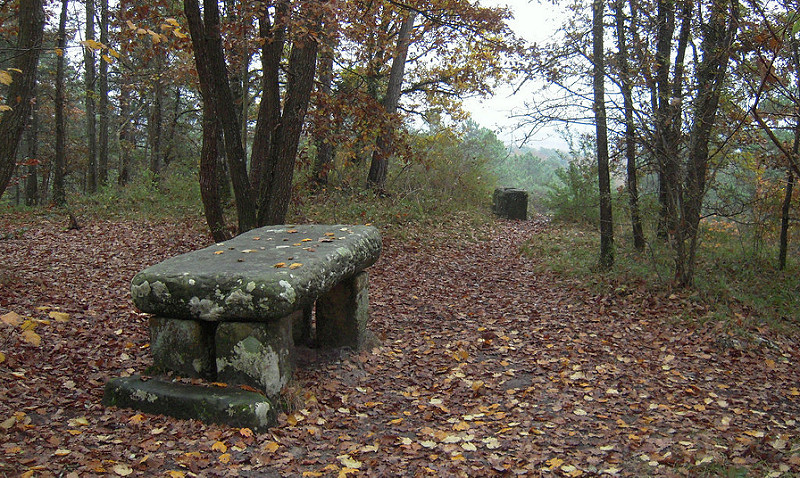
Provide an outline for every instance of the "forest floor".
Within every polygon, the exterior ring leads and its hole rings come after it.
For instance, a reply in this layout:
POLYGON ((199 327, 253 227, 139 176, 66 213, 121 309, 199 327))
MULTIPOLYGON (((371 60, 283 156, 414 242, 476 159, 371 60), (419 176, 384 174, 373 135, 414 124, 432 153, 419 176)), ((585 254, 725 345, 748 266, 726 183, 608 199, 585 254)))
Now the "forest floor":
POLYGON ((209 244, 201 224, 85 220, 83 229, 65 231, 66 221, 38 217, 27 220, 0 218, 0 317, 0 476, 354 476, 792 476, 800 473, 800 336, 763 327, 735 329, 706 319, 704 308, 676 294, 650 292, 642 288, 621 288, 606 296, 590 292, 579 283, 537 271, 537 259, 520 256, 518 247, 548 226, 545 220, 493 223, 476 232, 457 223, 408 239, 386 238, 381 259, 370 270, 371 328, 382 341, 381 347, 351 355, 306 357, 288 397, 298 406, 266 434, 101 407, 102 389, 107 379, 143 371, 149 364, 147 317, 132 308, 128 282, 138 270, 165 258, 209 244))

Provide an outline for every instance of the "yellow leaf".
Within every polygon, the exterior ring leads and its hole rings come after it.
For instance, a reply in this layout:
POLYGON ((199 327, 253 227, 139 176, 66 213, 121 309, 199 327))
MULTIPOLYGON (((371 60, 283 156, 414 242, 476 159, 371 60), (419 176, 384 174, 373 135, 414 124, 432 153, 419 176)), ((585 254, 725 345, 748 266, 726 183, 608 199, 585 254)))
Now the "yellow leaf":
POLYGON ((84 40, 86 41, 82 41, 79 43, 93 51, 95 50, 99 50, 103 48, 103 47, 102 43, 100 43, 94 40, 84 40))
POLYGON ((54 455, 59 456, 66 456, 70 454, 71 452, 71 450, 67 449, 57 449, 54 453, 54 455))
POLYGON ((111 56, 118 59, 121 57, 120 53, 113 49, 114 48, 109 48, 108 51, 111 56))
POLYGON ((358 471, 357 469, 349 468, 344 468, 339 471, 338 478, 345 478, 348 476, 346 475, 357 473, 358 471))
POLYGON ((341 464, 347 468, 356 469, 360 468, 362 466, 362 462, 352 458, 348 455, 341 455, 337 457, 337 458, 341 464))
POLYGON ((165 19, 165 23, 166 23, 173 26, 177 28, 181 26, 180 25, 178 21, 174 18, 170 18, 172 17, 165 19))
POLYGON ((181 471, 171 470, 166 473, 171 477, 169 478, 185 478, 185 473, 181 471))
POLYGON ((217 255, 222 254, 225 252, 221 250, 217 250, 219 251, 215 251, 214 254, 217 255))
POLYGON ((0 354, 0 363, 3 363, 4 362, 6 358, 4 354, 1 351, 0 354))
POLYGON ((302 242, 309 242, 313 240, 309 238, 305 238, 300 241, 302 242))
POLYGON ((70 315, 67 313, 54 311, 50 311, 52 312, 49 312, 48 316, 53 319, 57 322, 68 322, 70 315))
POLYGON ((403 418, 399 418, 391 420, 388 423, 392 425, 398 424, 402 422, 403 420, 403 418))
POLYGON ((277 268, 281 268, 286 267, 286 264, 283 262, 278 262, 280 263, 276 263, 273 267, 277 268))
POLYGON ((7 105, 0 105, 0 112, 11 111, 14 109, 7 105))
POLYGON ((133 473, 133 469, 129 466, 124 464, 119 464, 113 467, 114 474, 115 473, 120 476, 127 476, 133 473))
POLYGON ((789 395, 794 396, 800 396, 800 388, 796 387, 792 387, 789 392, 789 395))
POLYGON ((136 26, 129 20, 127 20, 126 23, 129 29, 134 30, 136 29, 136 26))
POLYGON ((564 463, 564 460, 557 458, 553 458, 551 459, 546 461, 546 463, 551 469, 558 468, 564 463))
POLYGON ((319 477, 323 475, 323 473, 322 472, 318 472, 306 471, 302 473, 303 478, 304 477, 319 477))
POLYGON ((138 424, 142 422, 144 418, 145 417, 141 414, 137 414, 133 416, 127 421, 132 424, 138 424))
POLYGON ((22 317, 18 314, 14 312, 10 312, 1 316, 0 317, 0 321, 8 325, 15 326, 19 325, 22 321, 22 317))
POLYGON ((78 417, 80 418, 70 419, 68 422, 69 425, 73 427, 82 426, 88 426, 89 422, 87 418, 85 417, 78 417))
POLYGON ((227 447, 223 442, 220 441, 216 441, 212 446, 212 450, 214 451, 218 451, 221 453, 226 453, 228 448, 227 447))
POLYGON ((300 266, 301 268, 303 264, 301 263, 294 263, 290 265, 289 268, 293 270, 299 268, 300 266))
POLYGON ((40 336, 31 330, 24 330, 21 335, 24 341, 38 347, 41 342, 41 336, 40 336))
POLYGON ((0 83, 7 85, 10 85, 13 81, 12 77, 11 76, 8 72, 4 70, 0 70, 0 83))
POLYGON ((112 58, 107 55, 103 54, 101 57, 106 63, 110 64, 113 62, 112 58))
POLYGON ((232 457, 231 454, 225 453, 221 455, 220 454, 219 461, 224 464, 225 464, 229 463, 232 457))
POLYGON ((280 446, 277 442, 271 441, 273 442, 269 442, 263 446, 264 450, 270 453, 274 453, 276 451, 280 448, 280 446))
POLYGON ((241 428, 239 431, 240 435, 244 437, 252 437, 254 433, 253 432, 250 428, 241 428))
POLYGON ((745 431, 744 433, 747 435, 758 438, 761 438, 765 436, 765 433, 762 431, 755 431, 749 430, 751 431, 745 431))

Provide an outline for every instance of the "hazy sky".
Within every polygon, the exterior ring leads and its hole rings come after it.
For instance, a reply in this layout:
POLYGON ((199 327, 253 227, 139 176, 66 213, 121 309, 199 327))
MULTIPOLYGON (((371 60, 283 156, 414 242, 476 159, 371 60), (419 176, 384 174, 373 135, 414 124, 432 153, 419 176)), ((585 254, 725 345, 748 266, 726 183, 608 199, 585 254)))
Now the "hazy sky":
MULTIPOLYGON (((519 142, 523 135, 522 131, 513 132, 514 126, 519 121, 509 117, 515 112, 524 111, 524 104, 533 94, 533 84, 525 87, 514 95, 511 87, 500 89, 493 98, 481 101, 476 99, 465 101, 466 108, 472 113, 473 119, 484 127, 497 131, 499 138, 507 142, 519 142)), ((514 13, 514 20, 509 24, 516 34, 532 43, 545 43, 561 24, 562 15, 559 9, 550 4, 541 4, 536 0, 483 0, 482 4, 488 6, 508 6, 514 13)), ((539 147, 566 148, 566 143, 553 128, 543 130, 525 145, 535 148, 539 147)))

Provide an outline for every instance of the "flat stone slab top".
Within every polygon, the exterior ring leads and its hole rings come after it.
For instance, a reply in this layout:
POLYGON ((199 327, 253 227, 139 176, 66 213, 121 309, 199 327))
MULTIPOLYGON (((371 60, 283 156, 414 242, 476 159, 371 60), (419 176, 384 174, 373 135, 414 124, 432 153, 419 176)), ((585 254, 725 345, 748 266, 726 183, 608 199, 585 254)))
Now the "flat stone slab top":
POLYGON ((133 302, 141 311, 172 318, 211 321, 264 321, 277 319, 310 305, 321 295, 343 280, 349 278, 376 262, 381 252, 381 238, 377 229, 370 226, 338 225, 279 225, 255 229, 222 243, 174 257, 146 269, 135 276, 131 288, 133 302))

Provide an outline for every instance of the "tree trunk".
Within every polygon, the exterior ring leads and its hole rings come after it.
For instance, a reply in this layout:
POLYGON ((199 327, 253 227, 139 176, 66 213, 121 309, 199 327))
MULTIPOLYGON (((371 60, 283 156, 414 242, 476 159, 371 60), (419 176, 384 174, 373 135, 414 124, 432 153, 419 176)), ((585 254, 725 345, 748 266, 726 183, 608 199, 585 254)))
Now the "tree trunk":
MULTIPOLYGON (((284 223, 291 197, 291 191, 294 168, 299 141, 314 81, 318 44, 313 38, 307 37, 293 42, 288 65, 286 94, 282 114, 273 137, 270 151, 271 155, 262 178, 259 199, 258 226, 284 223)), ((319 27, 322 19, 318 19, 315 27, 319 27)))
MULTIPOLYGON (((781 214, 780 242, 779 245, 779 268, 781 271, 785 270, 787 257, 788 243, 788 237, 790 217, 791 203, 795 178, 794 173, 791 168, 787 168, 786 175, 787 182, 785 192, 784 200, 782 205, 781 214)), ((797 140, 795 140, 795 144, 797 144, 797 140)))
MULTIPOLYGON (((644 250, 645 243, 639 207, 636 155, 636 132, 632 94, 632 84, 629 71, 629 63, 625 32, 624 0, 615 0, 615 10, 618 56, 618 66, 620 73, 620 88, 623 98, 625 133, 626 181, 628 192, 634 246, 639 253, 644 250)), ((631 9, 636 8, 631 1, 631 9)))
POLYGON ((593 0, 592 40, 593 44, 593 75, 594 111, 596 127, 596 147, 600 204, 600 244, 599 265, 602 270, 612 269, 614 261, 613 222, 610 183, 607 122, 606 117, 604 80, 605 80, 604 49, 603 41, 604 31, 604 5, 606 0, 593 0))
POLYGON ((218 178, 219 144, 220 135, 218 122, 210 105, 205 105, 203 116, 203 139, 200 163, 199 177, 201 194, 206 220, 214 240, 220 242, 228 239, 229 235, 227 231, 220 196, 220 190, 218 178))
POLYGON ((262 93, 261 100, 258 110, 257 124, 254 132, 251 157, 250 181, 254 190, 260 193, 262 186, 262 178, 266 177, 267 164, 271 155, 273 138, 276 133, 281 113, 280 82, 279 78, 281 57, 283 52, 290 5, 285 1, 280 1, 276 3, 275 22, 270 22, 269 16, 265 13, 259 17, 259 35, 266 40, 262 47, 262 93))
MULTIPOLYGON (((333 64, 336 41, 331 41, 326 46, 325 50, 321 54, 318 78, 320 99, 318 106, 322 109, 321 114, 325 119, 325 128, 329 128, 332 122, 329 107, 332 91, 333 64)), ((318 187, 325 187, 328 182, 328 174, 333 163, 333 146, 329 138, 331 132, 327 129, 323 132, 317 131, 315 140, 316 152, 312 173, 312 181, 318 187)))
POLYGON ((0 196, 1 198, 10 181, 16 165, 16 154, 25 126, 30 114, 45 20, 42 0, 31 0, 20 3, 18 17, 17 51, 22 52, 14 59, 14 67, 22 72, 14 74, 13 80, 7 91, 7 106, 12 109, 0 113, 0 121, 0 196))
MULTIPOLYGON (((108 74, 108 63, 101 57, 98 82, 99 88, 99 120, 98 143, 98 176, 99 186, 107 184, 108 174, 109 148, 109 97, 108 74)), ((100 42, 104 45, 108 45, 108 24, 109 20, 108 5, 108 0, 100 0, 100 42)))
MULTIPOLYGON (((85 86, 86 132, 88 162, 87 181, 87 189, 88 193, 94 193, 97 189, 97 178, 98 174, 97 159, 96 114, 95 94, 96 72, 94 49, 84 46, 85 86)), ((94 15, 95 5, 93 0, 85 0, 86 10, 86 40, 91 41, 95 40, 94 15)))
MULTIPOLYGON (((416 12, 410 11, 406 15, 398 33, 398 37, 388 82, 387 90, 382 103, 387 117, 391 117, 396 113, 399 101, 411 34, 416 16, 416 12)), ((383 130, 378 134, 367 180, 367 186, 379 192, 384 191, 388 167, 388 162, 392 147, 392 132, 383 130)))
POLYGON ((712 0, 710 16, 701 45, 702 59, 697 71, 697 84, 704 85, 695 97, 692 127, 690 134, 686 185, 686 196, 683 201, 682 226, 686 227, 686 240, 689 241, 685 267, 676 270, 676 278, 679 285, 686 287, 693 285, 696 253, 702 204, 706 189, 706 178, 709 153, 709 144, 735 35, 738 28, 738 0, 712 0))
POLYGON ((149 167, 153 181, 158 181, 161 169, 161 149, 162 127, 162 108, 164 92, 163 83, 161 78, 165 53, 161 52, 156 53, 156 68, 157 72, 154 76, 153 81, 153 101, 148 118, 148 142, 150 149, 149 167))
POLYGON ((131 120, 130 91, 127 87, 123 86, 120 91, 120 110, 121 124, 119 132, 119 140, 120 148, 118 181, 119 186, 125 186, 130 180, 130 175, 131 153, 134 147, 131 126, 131 120))
MULTIPOLYGON (((39 204, 38 180, 37 175, 39 161, 38 158, 38 129, 39 125, 38 118, 38 107, 34 102, 31 106, 30 122, 27 127, 26 134, 26 154, 27 172, 25 184, 25 204, 28 206, 34 206, 39 204)), ((36 96, 36 90, 34 89, 33 95, 36 96)))
POLYGON ((215 113, 222 127, 227 160, 234 191, 240 233, 256 227, 256 207, 255 196, 248 178, 246 160, 229 80, 224 56, 220 29, 219 8, 216 0, 204 0, 203 16, 201 17, 198 0, 184 0, 184 8, 195 54, 195 61, 199 76, 204 74, 211 90, 210 98, 205 96, 204 101, 212 100, 215 113))
POLYGON ((53 176, 53 191, 52 195, 53 203, 57 206, 66 206, 66 197, 64 179, 66 168, 66 133, 65 110, 65 60, 64 56, 66 51, 66 28, 68 0, 63 0, 58 33, 58 47, 59 53, 57 57, 55 102, 55 128, 56 132, 55 147, 55 156, 53 176))

